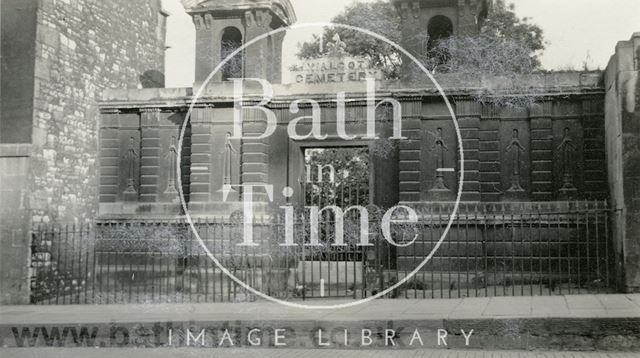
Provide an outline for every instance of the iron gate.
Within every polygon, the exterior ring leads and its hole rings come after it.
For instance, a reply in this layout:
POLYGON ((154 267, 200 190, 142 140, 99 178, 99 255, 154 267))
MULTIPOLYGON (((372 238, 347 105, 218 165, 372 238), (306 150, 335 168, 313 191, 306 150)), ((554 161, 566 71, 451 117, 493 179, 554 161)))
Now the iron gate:
MULTIPOLYGON (((318 222, 318 234, 320 245, 314 246, 304 246, 300 264, 301 268, 298 283, 304 298, 327 297, 356 297, 362 294, 365 281, 366 264, 364 249, 357 244, 361 229, 357 224, 361 213, 348 209, 356 206, 365 207, 370 204, 369 178, 370 170, 368 149, 364 147, 335 147, 305 149, 305 180, 302 186, 306 218, 310 222, 312 213, 306 208, 314 206, 320 210, 318 222), (342 219, 346 228, 344 235, 345 246, 332 246, 336 236, 336 213, 332 206, 344 212, 342 219)), ((308 243, 310 239, 306 238, 304 243, 308 243)))

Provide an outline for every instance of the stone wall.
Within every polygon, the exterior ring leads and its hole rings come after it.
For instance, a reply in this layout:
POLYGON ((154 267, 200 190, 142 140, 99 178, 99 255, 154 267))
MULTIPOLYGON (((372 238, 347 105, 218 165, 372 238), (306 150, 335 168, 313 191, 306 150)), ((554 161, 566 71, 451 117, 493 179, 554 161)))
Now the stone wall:
POLYGON ((41 221, 63 223, 88 221, 96 216, 98 204, 98 99, 106 89, 121 88, 164 87, 164 57, 167 13, 161 9, 161 0, 6 0, 2 0, 2 99, 0 129, 0 143, 24 143, 18 146, 5 144, 0 149, 1 194, 0 199, 0 242, 2 282, 0 304, 14 304, 29 303, 29 231, 32 225, 41 221))
POLYGON ((29 302, 29 239, 30 219, 28 215, 28 179, 30 164, 30 144, 0 144, 0 204, 0 256, 0 304, 25 304, 29 302))
POLYGON ((97 162, 98 145, 97 140, 98 112, 96 101, 104 89, 115 88, 163 87, 166 14, 161 9, 160 0, 135 1, 125 0, 40 0, 37 14, 37 32, 35 50, 35 64, 33 130, 33 190, 32 205, 34 220, 65 222, 90 219, 96 214, 98 201, 97 162))
POLYGON ((606 72, 606 139, 609 180, 612 203, 617 210, 615 222, 613 226, 617 252, 619 256, 617 261, 622 280, 621 285, 628 291, 640 292, 640 33, 635 33, 631 40, 617 43, 615 55, 611 59, 606 72))
POLYGON ((38 0, 4 0, 0 3, 1 25, 0 37, 2 38, 0 59, 2 80, 1 85, 0 108, 1 112, 0 121, 0 143, 27 143, 31 141, 31 134, 33 106, 33 92, 34 60, 37 10, 38 0))
MULTIPOLYGON (((530 109, 518 111, 479 103, 466 93, 458 79, 442 75, 437 78, 451 97, 461 129, 465 154, 465 180, 462 200, 468 202, 505 202, 603 200, 608 198, 604 142, 604 92, 601 72, 587 73, 574 72, 545 75, 542 100, 530 109)), ((174 173, 169 165, 172 151, 172 138, 176 136, 193 95, 188 89, 107 91, 101 104, 101 137, 100 218, 174 217, 180 211, 167 208, 169 204, 176 206, 175 197, 163 195, 174 173)), ((434 201, 453 201, 458 188, 457 172, 459 168, 457 136, 447 108, 438 95, 424 89, 424 94, 414 95, 399 82, 382 82, 380 88, 403 104, 403 130, 408 139, 390 151, 394 159, 385 158, 386 152, 374 155, 371 159, 379 162, 377 167, 386 184, 378 195, 397 187, 393 196, 406 203, 424 203, 434 201), (446 145, 441 164, 436 143, 439 135, 446 145), (453 169, 455 173, 438 174, 438 165, 453 169)), ((274 193, 281 193, 285 186, 296 188, 292 202, 301 203, 299 178, 303 178, 303 146, 337 146, 346 144, 336 139, 337 109, 328 101, 321 104, 323 133, 331 138, 325 142, 295 141, 288 137, 286 127, 298 115, 290 113, 288 102, 295 98, 306 98, 316 93, 334 94, 337 89, 322 85, 273 85, 276 98, 270 108, 278 119, 278 126, 272 136, 259 140, 231 141, 230 168, 229 179, 231 183, 262 183, 274 185, 274 193)), ((221 205, 225 163, 225 135, 233 130, 233 115, 230 103, 232 82, 207 86, 213 99, 207 99, 194 108, 190 120, 190 167, 183 162, 182 176, 190 174, 190 210, 203 215, 228 215, 236 205, 221 205)), ((357 100, 345 107, 346 117, 355 120, 349 124, 349 134, 358 137, 349 145, 368 146, 377 154, 384 143, 364 140, 366 112, 361 83, 340 83, 341 90, 348 90, 357 100)), ((261 111, 246 109, 244 127, 245 133, 260 134, 266 130, 261 111)), ((287 201, 281 195, 274 195, 274 207, 287 201)))

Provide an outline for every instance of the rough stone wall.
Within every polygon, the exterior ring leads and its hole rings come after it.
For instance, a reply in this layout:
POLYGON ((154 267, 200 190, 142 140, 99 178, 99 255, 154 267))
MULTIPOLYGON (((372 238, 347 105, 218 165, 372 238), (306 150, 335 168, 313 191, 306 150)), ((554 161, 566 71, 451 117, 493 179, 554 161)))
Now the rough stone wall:
POLYGON ((635 33, 631 40, 618 43, 615 54, 612 58, 607 69, 605 81, 607 90, 606 101, 606 140, 610 187, 613 204, 617 210, 613 228, 616 241, 616 250, 619 256, 617 261, 622 280, 621 284, 627 291, 640 292, 640 33, 635 33))
POLYGON ((34 93, 32 176, 32 196, 33 221, 67 222, 88 220, 96 215, 98 202, 97 161, 98 148, 97 133, 99 113, 96 102, 106 88, 163 87, 166 17, 161 8, 160 0, 38 0, 34 93))
POLYGON ((30 242, 29 237, 30 221, 28 215, 28 179, 30 163, 30 144, 0 144, 0 259, 0 304, 25 304, 29 302, 29 248, 30 242))

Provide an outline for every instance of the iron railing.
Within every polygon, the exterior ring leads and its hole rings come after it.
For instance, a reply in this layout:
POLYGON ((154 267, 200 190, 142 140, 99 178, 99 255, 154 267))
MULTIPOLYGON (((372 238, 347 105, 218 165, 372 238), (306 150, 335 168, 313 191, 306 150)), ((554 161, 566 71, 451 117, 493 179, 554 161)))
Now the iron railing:
MULTIPOLYGON (((397 289, 386 294, 385 298, 437 298, 571 294, 616 291, 615 255, 610 233, 611 210, 604 202, 577 202, 571 203, 484 204, 463 204, 441 245, 424 267, 397 289)), ((207 255, 187 223, 183 221, 157 222, 105 222, 92 225, 40 225, 33 229, 31 301, 35 304, 142 303, 161 302, 239 302, 255 300, 257 296, 231 279, 207 255)), ((284 246, 285 221, 279 218, 259 218, 254 223, 254 246, 237 246, 243 239, 242 220, 200 219, 193 224, 204 244, 226 269, 238 279, 263 293, 286 300, 298 300, 326 297, 360 298, 376 294, 404 278, 419 265, 434 248, 445 230, 451 214, 452 205, 432 204, 416 208, 419 214, 418 223, 394 231, 394 241, 402 235, 416 241, 406 247, 397 247, 384 240, 370 206, 370 246, 359 246, 359 221, 345 223, 345 246, 332 246, 335 235, 335 220, 321 220, 322 234, 320 246, 301 245, 309 242, 308 221, 303 218, 294 225, 295 246, 284 246)))

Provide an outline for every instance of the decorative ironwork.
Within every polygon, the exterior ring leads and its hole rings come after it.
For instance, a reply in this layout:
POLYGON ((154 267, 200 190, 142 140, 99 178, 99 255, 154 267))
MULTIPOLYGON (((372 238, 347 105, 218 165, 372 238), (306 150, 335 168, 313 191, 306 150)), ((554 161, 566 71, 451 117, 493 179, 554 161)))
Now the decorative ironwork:
POLYGON ((133 194, 137 193, 135 186, 135 167, 137 163, 137 159, 139 156, 135 148, 135 141, 134 137, 130 137, 129 144, 126 156, 126 158, 128 165, 128 172, 127 187, 124 193, 129 194, 133 194))
MULTIPOLYGON (((426 268, 384 298, 444 298, 605 293, 616 291, 615 258, 608 222, 615 212, 604 202, 572 202, 561 202, 552 208, 546 203, 537 205, 471 204, 462 206, 451 227, 456 232, 433 257, 426 268)), ((77 304, 173 302, 239 302, 255 300, 255 296, 212 268, 209 259, 190 231, 189 224, 180 219, 172 222, 112 222, 93 225, 42 225, 33 228, 31 251, 33 263, 31 302, 35 304, 77 304)), ((448 221, 449 208, 437 204, 423 209, 418 227, 422 239, 419 246, 393 251, 384 239, 372 239, 373 246, 366 250, 354 243, 342 247, 326 246, 313 248, 305 245, 308 222, 303 218, 295 219, 296 246, 280 246, 277 241, 267 240, 251 250, 235 246, 244 229, 242 222, 234 220, 202 219, 195 224, 210 252, 220 253, 225 266, 263 292, 290 300, 318 297, 367 297, 390 286, 423 261, 426 251, 435 245, 448 221)), ((285 217, 262 217, 255 220, 256 237, 278 238, 285 230, 285 217)), ((334 220, 321 218, 320 227, 335 226, 334 220)), ((368 207, 369 213, 373 214, 375 207, 368 207)))
POLYGON ((520 176, 521 154, 524 152, 525 148, 521 143, 519 139, 519 131, 516 129, 514 129, 512 139, 510 143, 506 148, 506 153, 512 152, 513 158, 513 172, 511 178, 511 185, 507 191, 508 192, 524 192, 520 182, 520 176))

